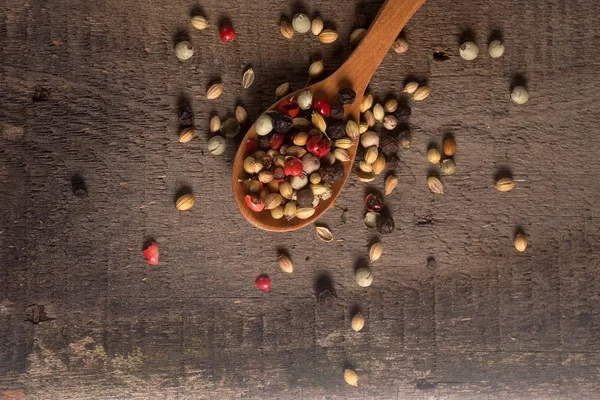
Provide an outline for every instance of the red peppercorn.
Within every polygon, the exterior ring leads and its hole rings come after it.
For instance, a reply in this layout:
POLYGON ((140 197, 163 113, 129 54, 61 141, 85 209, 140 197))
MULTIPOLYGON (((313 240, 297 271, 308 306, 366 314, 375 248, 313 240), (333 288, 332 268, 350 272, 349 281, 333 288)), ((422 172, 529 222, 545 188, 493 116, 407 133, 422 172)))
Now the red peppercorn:
POLYGON ((324 99, 318 99, 313 102, 313 110, 317 111, 319 113, 324 117, 326 117, 330 114, 331 108, 331 107, 328 101, 324 99))
POLYGON ((144 248, 143 254, 146 259, 147 263, 153 265, 157 265, 159 260, 159 252, 158 245, 154 242, 152 242, 145 250, 144 248))
POLYGON ((378 211, 382 209, 383 207, 382 201, 376 196, 372 194, 368 194, 366 197, 365 202, 365 207, 370 211, 378 211))
POLYGON ((320 158, 326 155, 330 152, 331 148, 331 142, 327 139, 317 136, 313 136, 307 141, 306 148, 310 153, 315 155, 320 158))
POLYGON ((219 32, 222 42, 228 42, 234 40, 234 39, 236 35, 234 30, 231 26, 227 25, 225 25, 220 28, 219 32))
POLYGON ((256 140, 252 139, 248 139, 246 142, 246 151, 248 154, 252 154, 257 151, 258 147, 258 143, 256 140))
POLYGON ((283 144, 285 139, 285 134, 281 133, 274 133, 272 137, 271 138, 271 148, 276 150, 280 148, 283 144))
POLYGON ((286 176, 284 168, 280 167, 275 167, 272 172, 273 174, 274 179, 279 182, 284 181, 286 176))
POLYGON ((246 195, 245 198, 245 202, 248 207, 253 211, 258 212, 262 211, 264 208, 264 203, 260 196, 254 195, 246 195))
POLYGON ((293 118, 297 117, 297 116, 299 112, 299 107, 296 101, 292 99, 288 100, 284 100, 280 102, 278 107, 278 111, 280 114, 287 115, 293 118))
POLYGON ((265 276, 264 274, 257 277, 255 283, 257 287, 261 290, 265 291, 269 291, 270 290, 271 282, 270 278, 266 275, 265 276))
POLYGON ((297 158, 292 158, 287 161, 286 161, 284 169, 285 174, 288 175, 296 177, 302 175, 303 169, 303 164, 301 160, 297 158))

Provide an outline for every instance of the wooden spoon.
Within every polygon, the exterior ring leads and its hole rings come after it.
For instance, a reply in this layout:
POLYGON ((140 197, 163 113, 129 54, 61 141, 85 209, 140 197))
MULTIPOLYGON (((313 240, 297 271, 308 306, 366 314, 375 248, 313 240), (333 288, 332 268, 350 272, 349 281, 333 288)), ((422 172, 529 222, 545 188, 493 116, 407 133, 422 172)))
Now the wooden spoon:
MULTIPOLYGON (((354 104, 344 106, 345 120, 352 119, 358 122, 363 95, 372 76, 383 59, 389 52, 393 43, 407 22, 426 0, 387 0, 381 8, 374 21, 363 39, 345 63, 333 74, 324 80, 286 96, 275 103, 268 110, 276 110, 280 101, 294 96, 302 90, 310 89, 313 93, 313 99, 326 98, 333 103, 337 101, 339 91, 343 88, 350 87, 357 93, 354 104)), ((240 180, 244 175, 243 161, 247 157, 246 150, 246 143, 248 139, 257 139, 257 135, 253 124, 243 139, 235 158, 233 168, 233 194, 238 207, 243 216, 251 223, 259 228, 270 231, 289 231, 301 228, 313 222, 321 216, 325 211, 333 206, 351 171, 358 146, 358 139, 349 150, 352 160, 344 163, 344 177, 332 184, 332 195, 328 200, 320 202, 313 216, 307 219, 295 218, 289 221, 284 218, 277 220, 272 218, 269 211, 255 212, 249 209, 245 202, 246 193, 240 180)))

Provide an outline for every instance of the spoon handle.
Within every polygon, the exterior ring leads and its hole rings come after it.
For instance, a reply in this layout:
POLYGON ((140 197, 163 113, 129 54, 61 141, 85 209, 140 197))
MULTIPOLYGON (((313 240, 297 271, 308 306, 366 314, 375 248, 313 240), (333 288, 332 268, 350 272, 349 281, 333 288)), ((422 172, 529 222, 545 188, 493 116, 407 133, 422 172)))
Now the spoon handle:
POLYGON ((390 50, 393 43, 407 22, 426 0, 387 0, 378 13, 365 36, 345 63, 340 67, 336 73, 339 82, 350 82, 354 91, 358 94, 362 94, 367 87, 372 76, 385 56, 390 50))

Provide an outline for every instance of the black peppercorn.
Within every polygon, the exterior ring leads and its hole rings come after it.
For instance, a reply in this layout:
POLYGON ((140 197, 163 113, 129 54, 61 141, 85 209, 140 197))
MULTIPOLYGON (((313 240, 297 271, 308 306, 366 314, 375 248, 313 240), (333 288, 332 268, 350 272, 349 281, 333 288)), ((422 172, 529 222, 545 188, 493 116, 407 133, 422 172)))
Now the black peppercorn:
POLYGON ((286 133, 292 128, 293 124, 292 120, 289 116, 285 115, 278 114, 278 115, 273 116, 273 128, 275 132, 282 133, 286 133))
POLYGON ((411 107, 406 104, 399 104, 397 109, 396 110, 393 114, 398 118, 398 122, 406 123, 411 115, 411 107))
POLYGON ((383 235, 385 234, 389 234, 393 232, 395 228, 394 220, 393 219, 389 214, 385 213, 381 215, 377 221, 376 227, 378 232, 383 235))
POLYGON ((305 110, 301 109, 299 112, 298 117, 305 118, 309 120, 310 122, 312 115, 313 111, 310 108, 305 110))
POLYGON ((344 167, 340 162, 336 161, 333 165, 327 166, 322 167, 319 172, 321 176, 321 181, 325 183, 332 183, 344 177, 344 167))
POLYGON ((398 165, 400 160, 399 157, 395 156, 390 156, 386 157, 386 167, 390 170, 394 170, 396 169, 398 165))
POLYGON ((298 206, 303 208, 307 207, 311 207, 314 199, 314 196, 311 189, 303 189, 297 192, 297 202, 298 206))
POLYGON ((267 135, 265 136, 260 136, 258 139, 258 145, 261 150, 269 150, 271 147, 271 136, 273 135, 267 135))
POLYGON ((344 110, 342 105, 340 104, 335 104, 331 105, 329 117, 333 119, 339 120, 343 120, 344 118, 344 110))
POLYGON ((82 176, 78 174, 76 174, 71 178, 71 182, 73 193, 74 195, 80 198, 84 198, 88 197, 88 193, 86 184, 82 176))
POLYGON ((342 104, 350 104, 354 103, 356 95, 355 91, 350 88, 345 88, 339 91, 339 99, 342 104))
POLYGON ((399 144, 397 139, 389 135, 387 135, 380 138, 380 149, 382 153, 386 156, 393 156, 397 154, 399 148, 399 144))
POLYGON ((329 125, 327 129, 327 133, 329 137, 333 140, 341 139, 342 138, 346 136, 345 125, 343 122, 336 122, 334 123, 329 125))

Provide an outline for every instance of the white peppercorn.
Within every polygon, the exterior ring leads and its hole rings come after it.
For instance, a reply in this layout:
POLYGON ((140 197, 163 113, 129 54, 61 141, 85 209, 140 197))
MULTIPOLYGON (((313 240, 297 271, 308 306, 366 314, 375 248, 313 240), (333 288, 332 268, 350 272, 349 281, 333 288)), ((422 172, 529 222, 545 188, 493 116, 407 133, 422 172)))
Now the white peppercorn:
POLYGON ((256 133, 260 136, 264 136, 269 134, 273 129, 273 121, 271 117, 269 115, 263 114, 257 119, 255 123, 255 127, 256 133))
POLYGON ((175 48, 175 52, 176 56, 178 59, 183 61, 188 59, 193 56, 194 51, 192 46, 190 42, 186 41, 181 41, 176 44, 175 48))
POLYGON ((472 41, 468 41, 463 43, 460 47, 459 51, 461 58, 462 58, 469 61, 475 59, 478 55, 479 50, 478 49, 477 45, 473 42, 472 41))
POLYGON ((219 135, 216 135, 211 137, 208 141, 208 148, 209 152, 213 155, 219 155, 223 154, 226 148, 226 142, 225 138, 219 135))
POLYGON ((312 103, 313 97, 312 92, 309 90, 305 90, 301 92, 297 96, 296 100, 298 104, 299 107, 304 110, 310 109, 312 107, 312 103))
POLYGON ((515 87, 514 87, 511 93, 511 99, 517 104, 523 104, 527 102, 529 98, 529 94, 526 88, 522 86, 517 86, 515 87))
POLYGON ((299 13, 294 16, 292 21, 292 25, 295 31, 299 33, 304 33, 308 32, 311 28, 311 21, 308 16, 302 13, 299 13))
POLYGON ((488 51, 491 58, 498 58, 502 56, 505 50, 505 48, 501 40, 494 40, 489 43, 488 47, 488 51))

